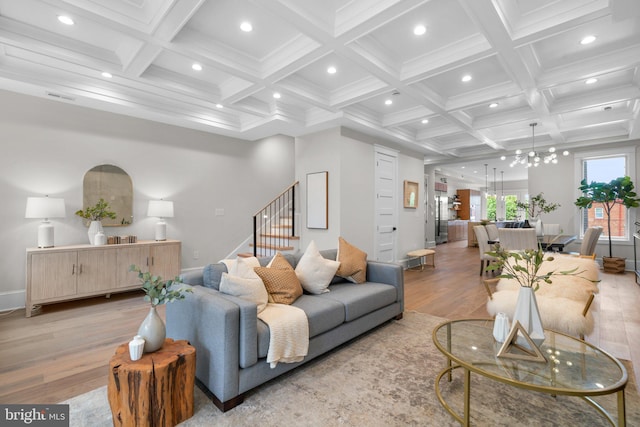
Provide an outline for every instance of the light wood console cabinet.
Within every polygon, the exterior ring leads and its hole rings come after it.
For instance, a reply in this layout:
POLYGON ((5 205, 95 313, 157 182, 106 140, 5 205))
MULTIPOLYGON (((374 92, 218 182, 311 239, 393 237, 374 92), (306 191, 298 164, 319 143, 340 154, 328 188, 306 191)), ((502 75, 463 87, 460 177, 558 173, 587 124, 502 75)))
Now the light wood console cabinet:
POLYGON ((141 288, 137 274, 129 271, 129 265, 134 264, 140 266, 144 271, 148 271, 165 279, 173 278, 180 274, 181 262, 181 242, 173 240, 161 241, 143 241, 136 243, 101 246, 79 245, 49 248, 37 248, 27 249, 26 317, 31 317, 35 305, 52 303, 100 295, 108 295, 114 293, 141 288))

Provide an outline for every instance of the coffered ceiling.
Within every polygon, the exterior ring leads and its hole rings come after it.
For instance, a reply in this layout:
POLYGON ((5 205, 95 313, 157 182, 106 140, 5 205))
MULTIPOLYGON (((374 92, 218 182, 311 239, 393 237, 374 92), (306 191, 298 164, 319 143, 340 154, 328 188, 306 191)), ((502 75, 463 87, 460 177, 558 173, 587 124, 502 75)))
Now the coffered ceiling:
MULTIPOLYGON (((640 138, 640 0, 153 0, 0 0, 0 88, 214 133, 252 140, 279 133, 294 136, 341 125, 399 143, 425 155, 425 164, 462 163, 476 167, 493 158, 532 146, 531 122, 537 122, 535 144, 542 151, 553 145, 560 151, 580 146, 613 144, 640 138), (75 24, 66 26, 57 19, 67 15, 75 24), (580 44, 589 34, 596 37, 591 44, 580 44), (424 25, 424 35, 413 34, 417 25, 424 25), (252 31, 241 30, 242 22, 251 23, 252 31)), ((508 177, 508 160, 498 164, 508 177)))

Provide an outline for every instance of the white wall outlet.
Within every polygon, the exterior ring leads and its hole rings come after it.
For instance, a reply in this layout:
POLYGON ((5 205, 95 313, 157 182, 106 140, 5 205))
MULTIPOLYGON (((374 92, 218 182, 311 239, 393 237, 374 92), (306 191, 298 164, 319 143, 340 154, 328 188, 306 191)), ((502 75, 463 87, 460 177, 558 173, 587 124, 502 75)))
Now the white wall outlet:
POLYGON ((193 259, 199 259, 199 252, 198 250, 194 250, 193 253, 193 259))
POLYGON ((224 216, 224 209, 222 208, 216 208, 215 211, 215 216, 224 216))

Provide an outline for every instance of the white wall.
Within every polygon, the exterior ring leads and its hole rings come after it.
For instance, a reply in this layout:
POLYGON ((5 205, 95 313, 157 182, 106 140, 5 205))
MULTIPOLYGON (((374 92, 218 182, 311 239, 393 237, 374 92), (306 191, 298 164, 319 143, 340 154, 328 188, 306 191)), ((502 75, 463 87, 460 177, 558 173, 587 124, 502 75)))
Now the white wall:
POLYGON ((376 144, 398 151, 398 234, 396 238, 396 248, 395 259, 402 262, 407 252, 424 246, 424 209, 402 209, 402 195, 403 179, 419 182, 422 192, 423 172, 423 156, 398 147, 391 143, 345 128, 336 128, 296 138, 296 177, 301 183, 301 225, 303 229, 300 248, 304 250, 311 240, 314 240, 320 249, 336 248, 339 235, 369 254, 374 254, 375 218, 374 211, 375 203, 374 160, 376 144), (329 230, 306 229, 306 173, 329 171, 329 230))
POLYGON ((82 207, 82 183, 85 172, 99 164, 114 164, 125 170, 132 178, 134 190, 134 222, 131 226, 106 228, 107 234, 136 234, 140 240, 153 239, 154 218, 145 217, 148 200, 162 198, 175 201, 175 217, 168 219, 168 238, 182 239, 182 267, 186 268, 203 265, 223 258, 252 233, 251 215, 294 181, 294 143, 292 138, 281 136, 250 142, 143 120, 82 108, 68 104, 0 91, 0 129, 2 153, 0 157, 0 193, 4 202, 0 214, 0 270, 4 276, 0 284, 0 310, 24 305, 25 271, 25 248, 36 246, 38 220, 24 218, 27 196, 47 195, 65 198, 67 218, 53 219, 56 246, 88 243, 86 228, 74 212, 82 207), (224 216, 215 216, 214 211, 219 208, 224 209, 224 216), (194 251, 199 252, 199 258, 194 260, 194 251))
POLYGON ((304 250, 313 239, 319 249, 325 249, 336 248, 340 227, 340 196, 341 192, 340 161, 340 128, 333 128, 324 131, 296 138, 295 143, 295 172, 296 178, 300 183, 300 215, 299 222, 301 232, 300 249, 304 250), (328 189, 328 229, 307 229, 306 206, 307 197, 306 174, 327 171, 329 180, 328 189))

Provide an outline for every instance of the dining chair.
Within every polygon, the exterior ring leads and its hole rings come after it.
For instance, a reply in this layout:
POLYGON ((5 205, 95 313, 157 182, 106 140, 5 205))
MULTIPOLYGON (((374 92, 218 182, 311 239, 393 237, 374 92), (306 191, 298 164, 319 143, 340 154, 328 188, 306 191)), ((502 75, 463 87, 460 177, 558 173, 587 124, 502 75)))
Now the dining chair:
POLYGON ((498 230, 497 226, 494 224, 486 224, 485 227, 486 231, 488 235, 488 240, 496 242, 499 241, 499 237, 498 230))
POLYGON ((598 240, 603 230, 602 226, 597 226, 593 227, 590 227, 586 230, 578 253, 572 252, 569 254, 574 255, 586 258, 590 258, 595 259, 595 251, 598 240))
POLYGON ((555 236, 561 234, 560 224, 551 224, 543 223, 543 231, 544 235, 550 235, 555 236))
POLYGON ((478 243, 480 258, 480 275, 482 276, 485 269, 492 262, 496 260, 496 258, 488 254, 492 249, 491 245, 488 242, 489 239, 487 231, 484 226, 480 225, 473 226, 473 229, 478 243))
POLYGON ((531 228, 516 228, 512 229, 498 228, 500 245, 507 251, 513 251, 530 249, 534 250, 538 249, 538 242, 535 229, 531 228))

